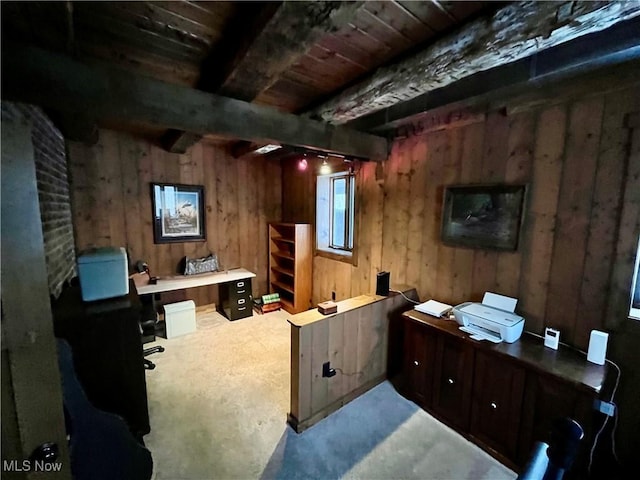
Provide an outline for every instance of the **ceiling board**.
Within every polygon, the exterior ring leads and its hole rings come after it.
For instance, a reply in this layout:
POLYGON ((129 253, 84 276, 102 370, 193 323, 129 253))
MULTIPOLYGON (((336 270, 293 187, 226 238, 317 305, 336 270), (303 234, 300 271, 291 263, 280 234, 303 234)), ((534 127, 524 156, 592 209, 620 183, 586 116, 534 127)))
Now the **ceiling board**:
MULTIPOLYGON (((445 13, 431 2, 399 1, 398 4, 411 13, 417 18, 430 27, 434 32, 442 32, 452 27, 455 23, 450 16, 445 13)), ((478 11, 483 6, 481 2, 470 2, 470 4, 477 4, 478 11)), ((459 21, 464 20, 463 11, 458 11, 459 21)), ((468 15, 475 12, 472 8, 467 7, 468 15)), ((453 14, 452 10, 455 6, 446 9, 453 14)), ((448 2, 451 3, 459 3, 457 2, 448 2)))
POLYGON ((152 52, 163 54, 168 58, 197 62, 205 56, 208 50, 209 46, 205 44, 198 44, 192 41, 186 42, 176 38, 175 32, 158 30, 157 25, 149 22, 145 25, 136 24, 136 19, 130 15, 126 20, 118 14, 119 10, 112 8, 107 9, 95 8, 89 4, 89 7, 76 8, 74 15, 74 24, 76 32, 76 41, 82 41, 82 35, 103 35, 110 41, 120 42, 124 45, 132 45, 145 48, 152 52))
POLYGON ((387 1, 373 1, 367 3, 365 8, 396 31, 400 33, 411 40, 412 46, 416 43, 421 42, 433 35, 435 32, 429 28, 426 24, 395 2, 387 1))
MULTIPOLYGON (((317 62, 323 63, 325 65, 318 65, 319 68, 328 68, 332 70, 340 68, 339 69, 347 71, 352 70, 356 73, 354 74, 368 72, 368 68, 361 64, 356 62, 345 56, 339 53, 316 44, 307 52, 305 56, 310 57, 317 62)), ((352 73, 347 76, 352 77, 352 73)))
POLYGON ((99 40, 103 37, 93 38, 85 37, 77 50, 78 55, 87 62, 100 61, 111 63, 121 68, 140 72, 158 79, 172 83, 188 86, 194 86, 200 74, 198 67, 190 62, 182 62, 175 60, 167 61, 166 56, 157 55, 146 50, 129 46, 123 47, 115 43, 106 43, 99 40))
MULTIPOLYGON (((101 4, 103 9, 109 10, 121 18, 130 19, 139 25, 146 26, 151 24, 159 31, 173 36, 186 43, 192 40, 209 47, 221 37, 222 33, 217 25, 209 25, 205 23, 187 19, 170 11, 148 2, 114 2, 101 4)), ((94 3, 90 6, 93 11, 98 5, 94 3)), ((78 4, 77 9, 82 4, 78 4)))
POLYGON ((206 25, 218 31, 222 30, 231 16, 234 15, 238 7, 238 2, 221 2, 223 1, 207 2, 173 1, 158 1, 156 2, 148 2, 156 7, 164 10, 187 21, 201 25, 206 25))

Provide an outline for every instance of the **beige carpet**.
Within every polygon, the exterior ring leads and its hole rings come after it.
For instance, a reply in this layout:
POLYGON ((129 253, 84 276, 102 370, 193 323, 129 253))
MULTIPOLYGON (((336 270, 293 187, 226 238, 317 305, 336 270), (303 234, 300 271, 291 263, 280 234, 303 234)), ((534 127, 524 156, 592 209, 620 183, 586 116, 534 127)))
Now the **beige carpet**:
POLYGON ((286 426, 286 414, 289 408, 290 331, 286 312, 276 312, 231 322, 215 312, 198 313, 196 333, 168 340, 159 339, 158 343, 166 347, 166 351, 149 357, 158 365, 154 371, 147 371, 151 432, 144 439, 154 458, 156 480, 170 479, 339 478, 378 479, 401 478, 430 479, 514 479, 515 474, 460 436, 396 393, 389 383, 385 382, 300 435, 286 426))

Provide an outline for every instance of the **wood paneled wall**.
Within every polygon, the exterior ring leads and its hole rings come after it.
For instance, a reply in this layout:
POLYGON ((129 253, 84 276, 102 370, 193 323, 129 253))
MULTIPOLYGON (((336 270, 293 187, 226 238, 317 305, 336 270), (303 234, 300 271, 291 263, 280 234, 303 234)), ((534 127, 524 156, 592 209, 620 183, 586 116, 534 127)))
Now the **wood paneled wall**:
MULTIPOLYGON (((359 221, 357 266, 314 256, 313 302, 325 300, 336 290, 338 299, 373 292, 376 272, 389 269, 392 283, 416 286, 421 299, 433 298, 453 304, 469 300, 479 301, 486 290, 519 298, 518 311, 526 317, 526 330, 541 333, 546 325, 559 328, 562 340, 585 349, 591 329, 605 327, 613 262, 620 229, 634 226, 619 223, 629 164, 635 160, 628 154, 630 131, 624 123, 628 114, 640 110, 640 89, 634 88, 569 100, 557 99, 544 106, 515 113, 491 112, 474 123, 443 129, 396 140, 381 173, 374 164, 363 163, 358 171, 359 221), (439 242, 443 186, 458 183, 528 183, 525 217, 519 247, 515 253, 448 247, 439 242)), ((303 175, 293 169, 293 164, 283 165, 283 221, 314 222, 313 167, 303 175)), ((625 233, 636 237, 638 232, 625 233)))
MULTIPOLYGON (((323 316, 314 309, 291 316, 291 405, 289 420, 295 430, 301 432, 384 380, 386 376, 390 323, 398 320, 402 312, 410 308, 410 303, 398 293, 387 297, 365 295, 338 302, 338 314, 323 316), (330 366, 337 371, 334 377, 322 377, 324 362, 330 362, 330 366)), ((404 292, 408 298, 416 299, 416 289, 409 289, 404 292)))
MULTIPOLYGON (((200 257, 212 252, 217 255, 224 268, 243 267, 258 274, 253 284, 253 295, 267 293, 267 222, 281 220, 281 171, 279 163, 260 159, 235 159, 224 149, 216 145, 200 142, 184 155, 168 153, 148 142, 129 135, 101 129, 99 143, 91 147, 75 142, 68 143, 73 215, 77 250, 97 246, 127 246, 131 264, 143 258, 149 265, 153 275, 176 275, 179 261, 185 256, 200 257), (161 182, 203 185, 205 190, 206 226, 206 241, 154 245, 150 182, 161 182)), ((187 298, 195 299, 197 306, 217 301, 217 290, 213 287, 201 287, 187 292, 187 298)))

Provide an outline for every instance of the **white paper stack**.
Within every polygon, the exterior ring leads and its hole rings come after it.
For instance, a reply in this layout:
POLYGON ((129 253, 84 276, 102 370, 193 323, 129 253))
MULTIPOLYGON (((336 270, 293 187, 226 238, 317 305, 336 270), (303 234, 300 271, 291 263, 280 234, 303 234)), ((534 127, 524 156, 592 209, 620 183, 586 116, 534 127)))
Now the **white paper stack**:
POLYGON ((452 306, 432 299, 416 306, 414 310, 436 317, 441 317, 447 313, 452 309, 452 306))

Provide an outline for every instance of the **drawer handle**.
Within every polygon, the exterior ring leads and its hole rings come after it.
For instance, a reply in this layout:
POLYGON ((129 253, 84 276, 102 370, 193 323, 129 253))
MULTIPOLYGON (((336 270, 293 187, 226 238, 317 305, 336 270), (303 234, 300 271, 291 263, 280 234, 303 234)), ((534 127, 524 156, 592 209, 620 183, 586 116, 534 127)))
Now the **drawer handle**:
POLYGON ((491 408, 495 410, 496 408, 497 410, 497 404, 495 402, 491 402, 490 404, 491 408))
POLYGON ((238 302, 236 302, 240 305, 243 305, 245 303, 245 299, 238 299, 238 302))
POLYGON ((451 378, 447 378, 449 379, 447 380, 450 385, 452 385, 456 382, 451 378))
POLYGON ((244 286, 246 284, 243 282, 237 282, 236 286, 239 288, 244 286))
POLYGON ((414 364, 415 366, 419 366, 419 362, 414 360, 414 364))
POLYGON ((248 307, 244 306, 246 307, 240 307, 236 310, 240 310, 238 311, 243 310, 244 310, 248 307))
POLYGON ((246 290, 238 290, 237 292, 238 294, 242 294, 246 292, 246 290))

